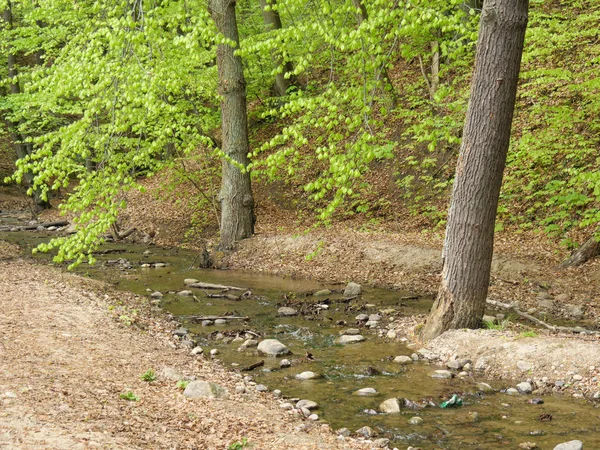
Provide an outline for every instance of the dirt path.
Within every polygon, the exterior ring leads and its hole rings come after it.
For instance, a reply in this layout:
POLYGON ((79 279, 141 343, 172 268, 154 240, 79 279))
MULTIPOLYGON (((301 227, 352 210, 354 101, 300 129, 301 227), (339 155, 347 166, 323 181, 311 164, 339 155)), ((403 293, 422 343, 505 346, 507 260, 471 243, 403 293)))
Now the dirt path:
POLYGON ((248 388, 248 393, 236 394, 235 387, 244 383, 241 377, 200 356, 191 356, 188 349, 179 348, 170 333, 174 325, 155 315, 145 300, 112 290, 104 284, 61 272, 55 268, 39 266, 15 258, 16 251, 5 244, 0 246, 0 449, 83 449, 87 448, 122 449, 225 449, 233 442, 247 437, 249 444, 246 448, 263 449, 356 449, 370 446, 349 440, 341 441, 323 424, 304 421, 281 409, 271 394, 261 394, 248 388), (188 399, 175 384, 179 376, 216 382, 229 390, 229 399, 188 399), (150 383, 141 380, 140 375, 152 368, 159 374, 156 380, 150 383), (119 396, 129 390, 139 397, 139 401, 126 401, 119 396))

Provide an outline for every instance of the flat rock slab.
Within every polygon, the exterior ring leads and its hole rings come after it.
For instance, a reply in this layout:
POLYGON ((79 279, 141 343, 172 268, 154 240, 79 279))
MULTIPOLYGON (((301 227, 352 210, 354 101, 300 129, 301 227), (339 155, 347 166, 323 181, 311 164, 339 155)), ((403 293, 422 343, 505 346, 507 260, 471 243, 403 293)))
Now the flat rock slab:
POLYGON ((449 379, 453 377, 452 373, 450 371, 446 370, 436 370, 430 374, 430 377, 434 378, 443 379, 449 379))
POLYGON ((577 440, 573 440, 568 442, 562 443, 554 447, 554 450, 583 450, 583 445, 582 441, 577 440))
POLYGON ((363 396, 370 396, 377 395, 377 390, 373 388, 363 388, 358 390, 353 393, 354 395, 363 396))
POLYGON ((394 358, 394 362, 395 362, 401 365, 406 365, 414 363, 413 362, 413 360, 410 356, 402 355, 394 358))
POLYGON ((338 343, 346 345, 347 344, 357 343, 365 341, 365 340, 364 336, 360 335, 344 335, 340 337, 339 337, 337 341, 338 343))
POLYGON ((229 394, 226 388, 223 387, 218 384, 211 382, 196 380, 198 381, 193 381, 188 384, 184 391, 184 395, 190 398, 205 398, 224 399, 228 398, 229 394))
POLYGON ((340 333, 340 335, 360 335, 360 329, 356 328, 348 328, 350 329, 342 330, 340 333))
POLYGON ((296 408, 299 409, 305 408, 309 410, 312 410, 318 408, 318 404, 316 402, 309 400, 304 399, 299 401, 296 404, 296 408))
POLYGON ((299 380, 309 380, 319 378, 319 375, 311 371, 306 371, 296 375, 295 378, 299 380))
POLYGON ((298 311, 294 308, 288 307, 282 307, 278 309, 278 316, 285 317, 289 317, 298 315, 298 311))

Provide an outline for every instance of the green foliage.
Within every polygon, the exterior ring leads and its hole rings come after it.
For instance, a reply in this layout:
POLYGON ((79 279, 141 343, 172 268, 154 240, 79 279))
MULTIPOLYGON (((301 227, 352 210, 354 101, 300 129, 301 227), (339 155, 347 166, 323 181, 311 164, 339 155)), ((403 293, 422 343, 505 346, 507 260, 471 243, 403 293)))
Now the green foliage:
POLYGON ((32 138, 36 150, 30 157, 20 161, 13 180, 20 181, 27 169, 36 175, 34 187, 45 193, 74 184, 74 188, 66 203, 61 206, 62 212, 76 213, 77 235, 56 239, 38 248, 43 251, 59 248, 55 260, 93 261, 92 252, 124 206, 123 194, 132 188, 138 188, 137 179, 140 175, 150 175, 160 169, 171 153, 185 154, 202 144, 213 145, 204 130, 213 128, 219 123, 215 82, 214 47, 216 36, 207 11, 199 5, 192 6, 175 1, 153 3, 121 1, 105 2, 71 2, 54 0, 32 9, 28 2, 13 2, 21 18, 20 27, 11 36, 4 33, 3 38, 31 52, 44 48, 47 63, 22 74, 23 94, 6 97, 13 121, 19 122, 32 138), (96 170, 86 170, 86 160, 95 164, 96 170))
POLYGON ((502 331, 506 329, 509 325, 511 320, 510 317, 508 317, 498 322, 492 321, 483 321, 484 328, 486 328, 492 330, 498 330, 502 331))
POLYGON ((185 390, 189 383, 189 381, 187 380, 179 380, 176 385, 178 389, 183 390, 185 390))
POLYGON ((228 450, 241 450, 247 446, 248 444, 248 439, 246 438, 242 438, 241 440, 233 442, 228 446, 228 450))
POLYGON ((145 373, 141 375, 140 379, 147 382, 151 382, 156 380, 156 374, 154 370, 152 369, 148 369, 145 373))
POLYGON ((520 104, 516 119, 521 129, 521 134, 515 137, 509 157, 502 198, 504 202, 517 206, 503 218, 519 225, 541 226, 548 233, 554 236, 564 236, 571 228, 593 226, 600 222, 600 159, 597 152, 600 147, 600 123, 597 119, 600 113, 600 78, 599 65, 600 43, 597 38, 597 31, 600 20, 600 5, 594 1, 565 2, 533 1, 521 76, 520 104))
POLYGON ((536 337, 539 335, 533 330, 529 330, 529 331, 520 332, 519 337, 525 338, 528 337, 536 337))
MULTIPOLYGON (((386 161, 394 167, 398 196, 412 213, 439 227, 445 224, 447 195, 451 187, 468 98, 478 18, 463 0, 365 1, 366 17, 352 0, 317 1, 281 0, 269 6, 279 12, 284 27, 266 31, 258 2, 239 2, 237 8, 240 39, 238 54, 243 57, 251 122, 261 127, 253 136, 250 170, 254 179, 273 180, 304 189, 304 200, 326 224, 340 211, 340 218, 362 213, 375 225, 392 200, 369 190, 366 174, 386 161), (283 98, 275 97, 270 86, 289 61, 294 72, 285 75, 296 82, 283 98), (439 83, 435 89, 434 63, 439 60, 439 83)), ((172 176, 162 195, 193 209, 194 236, 219 220, 218 183, 222 153, 218 148, 221 100, 217 93, 216 45, 229 44, 217 33, 204 2, 111 0, 107 2, 55 0, 36 2, 13 0, 14 27, 0 27, 0 93, 7 93, 11 81, 20 83, 21 95, 0 95, 0 112, 17 125, 35 151, 20 161, 11 180, 19 181, 30 171, 35 177, 32 189, 47 195, 63 189, 70 193, 60 210, 75 217, 77 233, 39 246, 40 251, 56 251, 55 261, 94 262, 93 253, 125 206, 127 191, 141 188, 139 180, 168 167, 172 176), (19 77, 8 80, 5 59, 10 52, 17 55, 19 77), (193 185, 198 197, 193 202, 181 195, 181 184, 193 185)), ((600 6, 591 0, 532 0, 514 133, 499 210, 498 232, 512 225, 525 229, 541 228, 560 237, 575 227, 595 226, 600 220, 600 123, 596 119, 600 114, 600 42, 597 38, 600 6)))
POLYGON ((125 393, 121 393, 119 396, 121 399, 129 401, 139 401, 140 399, 139 397, 135 395, 132 391, 129 391, 125 393))

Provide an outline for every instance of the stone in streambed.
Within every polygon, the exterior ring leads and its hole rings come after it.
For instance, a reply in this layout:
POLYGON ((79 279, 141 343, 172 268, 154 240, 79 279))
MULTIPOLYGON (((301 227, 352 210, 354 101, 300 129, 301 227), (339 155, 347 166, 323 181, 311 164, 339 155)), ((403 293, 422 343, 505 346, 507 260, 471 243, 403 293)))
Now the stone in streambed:
POLYGON ((413 360, 410 356, 402 355, 394 358, 394 362, 395 362, 401 365, 406 365, 414 363, 413 362, 413 360))
POLYGON ((352 328, 344 330, 343 330, 338 334, 343 335, 359 335, 360 333, 360 329, 356 328, 352 328))
POLYGON ((525 394, 529 394, 531 393, 533 389, 531 384, 528 382, 524 382, 517 384, 516 388, 520 393, 525 394))
POLYGON ((400 413, 400 403, 398 399, 396 398, 391 398, 386 400, 379 405, 379 410, 383 413, 389 414, 393 414, 400 413))
POLYGON ((346 287, 343 294, 346 297, 351 297, 360 295, 362 293, 362 289, 361 285, 356 283, 350 282, 346 287))
POLYGON ((492 392, 493 390, 493 389, 489 384, 482 382, 476 384, 476 388, 479 390, 483 392, 492 392))
POLYGON ((326 296, 331 295, 331 291, 328 289, 321 289, 323 290, 316 291, 313 295, 318 297, 321 296, 326 296))
POLYGON ((185 328, 177 328, 171 333, 174 335, 180 337, 182 337, 188 334, 188 330, 185 328))
POLYGON ((363 388, 358 390, 353 393, 354 395, 363 396, 369 396, 376 395, 378 392, 373 388, 363 388))
POLYGON ((275 339, 268 339, 261 341, 258 345, 258 351, 266 355, 271 356, 282 356, 291 353, 289 349, 282 343, 275 339))
POLYGON ((453 377, 452 373, 450 371, 446 370, 436 370, 430 374, 430 377, 434 378, 443 379, 449 379, 453 377))
POLYGON ((280 361, 279 367, 282 368, 287 368, 291 367, 291 363, 288 359, 284 359, 280 361))
POLYGON ((554 447, 554 450, 583 450, 583 445, 582 441, 577 440, 573 440, 568 442, 562 443, 554 447))
POLYGON ((299 409, 305 408, 309 410, 317 409, 318 408, 318 404, 316 402, 309 400, 304 399, 299 401, 296 404, 296 408, 299 409))
POLYGON ((451 369, 460 370, 464 368, 467 364, 471 363, 472 362, 468 359, 457 359, 446 362, 447 367, 451 369))
POLYGON ((337 343, 345 345, 347 344, 358 343, 366 340, 365 339, 362 335, 343 335, 337 339, 337 343))
POLYGON ((283 317, 290 317, 298 315, 298 311, 294 308, 288 307, 282 307, 278 309, 278 316, 283 317))
POLYGON ((306 371, 296 375, 295 378, 299 380, 310 380, 314 379, 319 378, 319 375, 311 371, 306 371))

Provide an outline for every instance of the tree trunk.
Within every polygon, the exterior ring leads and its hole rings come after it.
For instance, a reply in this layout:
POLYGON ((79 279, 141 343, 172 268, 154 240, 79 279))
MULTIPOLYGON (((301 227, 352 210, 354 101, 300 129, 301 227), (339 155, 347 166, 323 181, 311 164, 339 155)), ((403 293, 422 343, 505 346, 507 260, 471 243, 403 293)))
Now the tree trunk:
MULTIPOLYGON (((33 148, 32 144, 26 142, 26 136, 21 135, 18 128, 18 123, 6 119, 6 125, 18 159, 22 159, 33 153, 33 148)), ((7 47, 7 75, 11 80, 9 86, 10 94, 15 95, 20 94, 20 87, 15 78, 18 74, 16 66, 16 55, 12 51, 10 43, 7 47)), ((34 204, 37 210, 46 209, 50 208, 49 202, 43 199, 39 190, 34 188, 34 174, 30 171, 25 171, 23 176, 26 186, 33 188, 33 198, 34 204)), ((12 3, 8 1, 2 15, 5 23, 5 27, 10 30, 13 28, 13 24, 12 3)))
POLYGON ((440 77, 439 79, 440 66, 440 62, 439 41, 432 41, 430 44, 432 51, 431 79, 430 98, 434 103, 435 95, 439 87, 440 77))
POLYGON ((590 259, 600 255, 600 241, 595 238, 597 237, 593 236, 589 239, 580 247, 565 261, 559 266, 562 268, 572 267, 581 265, 590 259))
MULTIPOLYGON (((222 136, 222 150, 224 154, 222 173, 222 183, 220 195, 221 207, 221 239, 220 248, 225 249, 232 249, 236 241, 250 237, 254 230, 254 202, 251 187, 250 174, 246 169, 249 163, 248 155, 249 149, 247 123, 246 88, 241 57, 235 54, 235 47, 220 43, 217 48, 218 87, 221 98, 222 136)), ((209 0, 210 13, 220 33, 238 46, 239 40, 235 12, 235 0, 209 0)))
MULTIPOLYGON (((280 52, 276 51, 273 55, 273 59, 274 65, 278 68, 283 65, 283 70, 281 73, 277 73, 275 79, 275 88, 279 96, 283 96, 286 95, 288 88, 295 83, 292 74, 294 69, 292 63, 284 60, 280 52), (291 74, 286 77, 286 74, 291 74)), ((267 31, 282 29, 282 24, 279 12, 275 9, 273 9, 276 4, 276 0, 259 0, 265 25, 267 31)))
POLYGON ((489 282, 493 249, 494 229, 498 201, 509 142, 524 38, 527 22, 528 0, 489 0, 485 2, 481 18, 476 60, 470 98, 449 213, 443 255, 442 279, 438 295, 423 330, 423 339, 430 340, 449 329, 478 327, 484 311, 489 282))

